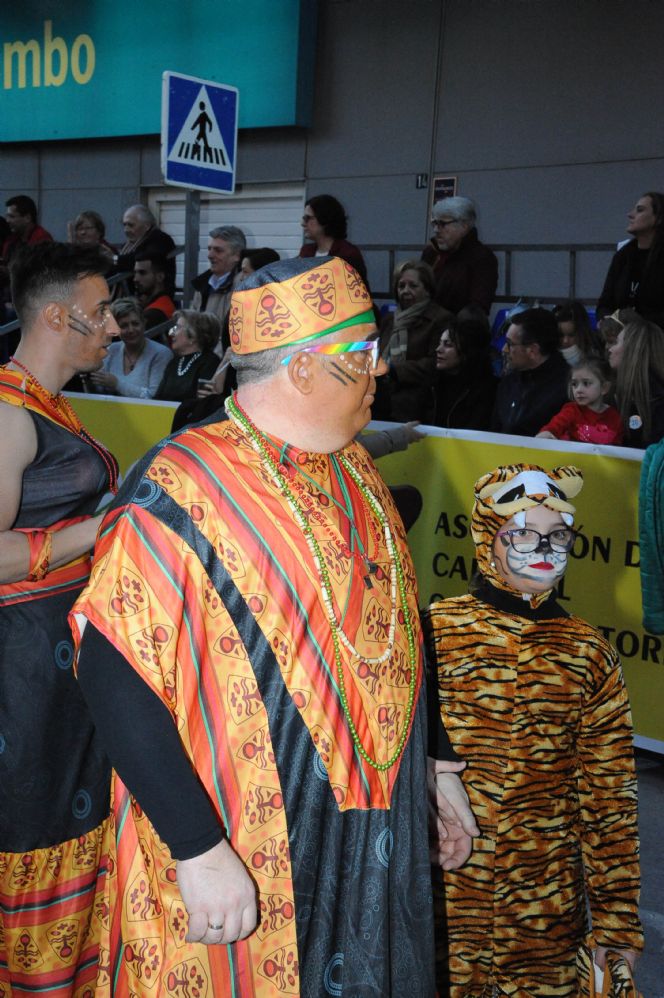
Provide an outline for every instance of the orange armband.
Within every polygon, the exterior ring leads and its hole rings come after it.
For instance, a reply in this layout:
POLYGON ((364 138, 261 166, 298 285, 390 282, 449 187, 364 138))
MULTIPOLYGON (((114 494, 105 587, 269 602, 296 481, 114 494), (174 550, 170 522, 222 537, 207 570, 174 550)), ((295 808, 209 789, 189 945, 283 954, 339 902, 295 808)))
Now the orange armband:
POLYGON ((32 582, 42 580, 49 571, 52 548, 52 531, 34 530, 25 533, 29 543, 29 568, 27 580, 32 582))

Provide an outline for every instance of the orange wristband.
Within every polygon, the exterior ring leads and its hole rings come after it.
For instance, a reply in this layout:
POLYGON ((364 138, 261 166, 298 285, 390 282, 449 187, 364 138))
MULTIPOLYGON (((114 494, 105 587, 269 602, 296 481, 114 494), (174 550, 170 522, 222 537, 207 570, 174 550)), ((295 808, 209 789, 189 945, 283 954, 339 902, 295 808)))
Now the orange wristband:
POLYGON ((35 530, 25 533, 29 543, 29 552, 30 560, 27 581, 40 581, 45 577, 49 570, 52 548, 52 531, 35 530))

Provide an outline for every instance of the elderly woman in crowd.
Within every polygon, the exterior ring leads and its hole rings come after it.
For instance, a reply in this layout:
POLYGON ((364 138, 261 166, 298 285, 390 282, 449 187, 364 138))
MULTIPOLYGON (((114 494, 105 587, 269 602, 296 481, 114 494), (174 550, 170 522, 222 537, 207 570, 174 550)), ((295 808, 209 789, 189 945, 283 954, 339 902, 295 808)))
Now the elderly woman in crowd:
POLYGON ((172 357, 172 353, 168 347, 146 338, 143 311, 134 298, 122 298, 111 304, 111 310, 120 330, 120 341, 111 344, 102 369, 91 374, 90 379, 97 391, 129 397, 153 398, 161 382, 164 372, 172 357))
POLYGON ((393 292, 398 308, 384 318, 380 326, 381 353, 388 367, 388 378, 384 379, 389 395, 389 410, 385 417, 398 422, 420 421, 431 424, 434 408, 434 386, 436 366, 436 351, 441 334, 452 318, 451 314, 431 300, 434 288, 433 274, 430 267, 421 261, 408 260, 396 267, 393 280, 393 292))
POLYGON ((105 238, 106 228, 102 216, 94 210, 84 210, 79 213, 73 222, 68 223, 68 241, 85 248, 92 247, 97 248, 113 261, 116 250, 105 238))
POLYGON ((174 312, 175 325, 171 328, 169 335, 174 356, 167 366, 155 396, 158 400, 181 401, 196 397, 199 380, 211 380, 219 364, 219 359, 214 352, 214 347, 219 341, 221 327, 219 319, 213 314, 186 309, 174 312))
POLYGON ((608 349, 609 363, 616 373, 616 400, 625 428, 625 446, 644 448, 664 438, 664 331, 656 324, 638 317, 630 310, 621 310, 612 316, 613 321, 622 324, 615 342, 608 349))
POLYGON ((476 210, 472 199, 458 196, 441 199, 433 206, 431 222, 435 234, 423 251, 421 259, 432 266, 435 279, 434 300, 443 307, 456 314, 469 305, 479 306, 488 314, 495 295, 498 279, 498 265, 496 255, 479 241, 476 225, 476 210))
POLYGON ((597 314, 601 318, 619 309, 630 307, 643 317, 664 327, 664 193, 649 191, 642 196, 628 214, 627 231, 633 238, 614 254, 597 307, 597 314))
POLYGON ((305 258, 319 256, 336 256, 348 262, 360 275, 367 284, 366 264, 358 247, 347 240, 347 216, 341 203, 331 195, 317 195, 307 201, 301 223, 306 242, 301 248, 299 256, 305 258))
POLYGON ((589 315, 582 303, 576 300, 572 299, 557 306, 553 311, 557 323, 560 338, 559 347, 561 353, 570 366, 574 366, 585 357, 605 355, 605 348, 603 336, 592 328, 589 315))
POLYGON ((459 318, 451 320, 443 332, 436 353, 436 366, 438 374, 435 390, 435 412, 434 425, 455 428, 488 430, 490 426, 498 379, 493 373, 490 330, 487 322, 474 318, 459 318))

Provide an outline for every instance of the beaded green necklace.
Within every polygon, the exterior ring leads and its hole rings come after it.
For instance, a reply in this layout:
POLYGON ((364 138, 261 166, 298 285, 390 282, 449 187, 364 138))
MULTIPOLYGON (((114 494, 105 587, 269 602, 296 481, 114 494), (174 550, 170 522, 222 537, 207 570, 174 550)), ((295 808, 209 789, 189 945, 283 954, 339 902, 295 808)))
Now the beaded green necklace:
POLYGON ((333 643, 335 664, 342 707, 356 748, 361 757, 373 768, 381 772, 389 770, 401 756, 407 738, 415 702, 417 652, 408 606, 403 569, 385 512, 377 499, 364 483, 360 474, 342 453, 338 454, 339 461, 355 484, 365 504, 375 515, 382 528, 391 562, 393 619, 394 626, 388 639, 388 650, 378 659, 369 659, 365 656, 360 656, 339 625, 334 608, 332 585, 320 546, 309 523, 294 494, 270 453, 267 441, 239 404, 235 394, 226 399, 225 407, 228 417, 245 432, 267 471, 287 501, 309 547, 318 575, 333 643), (342 640, 350 652, 366 661, 385 661, 393 650, 396 627, 396 591, 397 587, 407 636, 410 673, 407 707, 403 728, 394 752, 387 762, 381 763, 371 757, 364 747, 350 712, 343 671, 341 648, 342 640))

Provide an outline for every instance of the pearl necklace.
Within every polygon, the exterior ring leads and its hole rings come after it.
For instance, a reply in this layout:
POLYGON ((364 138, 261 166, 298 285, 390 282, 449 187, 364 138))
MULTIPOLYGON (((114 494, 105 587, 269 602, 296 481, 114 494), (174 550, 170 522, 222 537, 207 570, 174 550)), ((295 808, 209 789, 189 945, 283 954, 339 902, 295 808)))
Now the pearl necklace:
POLYGON ((379 658, 368 658, 357 651, 339 623, 334 609, 332 585, 320 546, 305 514, 298 504, 296 498, 269 452, 266 440, 239 404, 235 394, 226 400, 225 407, 228 416, 249 438, 250 442, 273 481, 285 498, 305 538, 316 568, 332 638, 341 703, 357 751, 368 764, 378 771, 385 772, 399 759, 403 751, 410 726, 415 700, 417 651, 409 612, 403 568, 385 513, 379 501, 363 482, 360 474, 342 453, 338 455, 340 462, 357 487, 364 502, 372 511, 381 525, 391 562, 391 614, 390 629, 386 651, 379 658), (362 744, 357 728, 351 716, 343 672, 340 643, 344 644, 352 655, 366 662, 377 664, 386 661, 395 647, 397 587, 407 636, 410 672, 408 699, 403 728, 394 753, 384 764, 371 757, 362 744))
POLYGON ((201 355, 201 350, 191 355, 183 368, 183 362, 188 355, 185 355, 179 358, 177 369, 178 376, 184 376, 193 364, 201 355))

